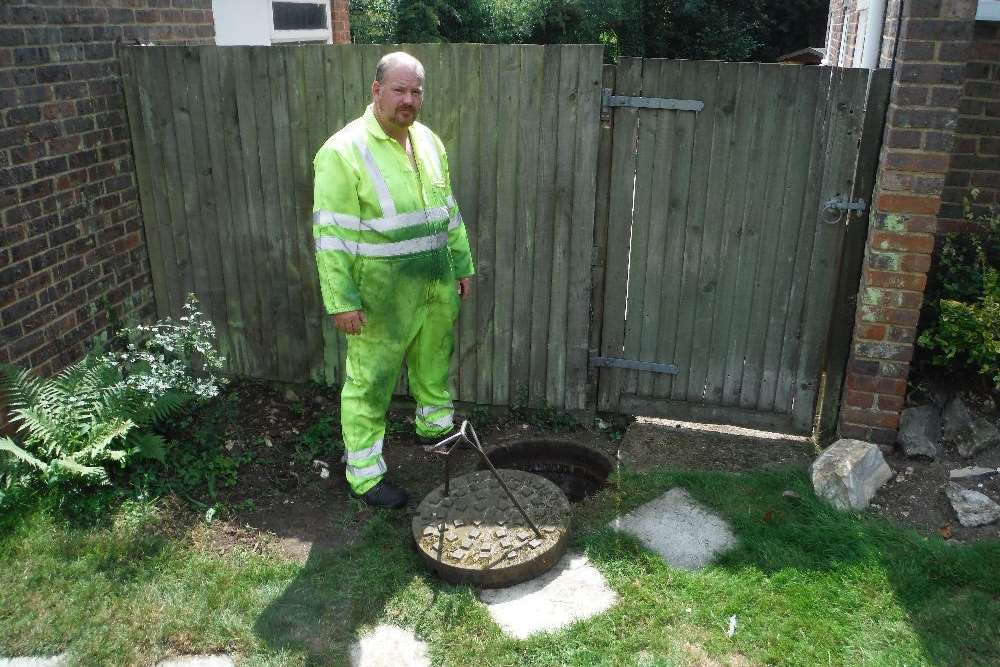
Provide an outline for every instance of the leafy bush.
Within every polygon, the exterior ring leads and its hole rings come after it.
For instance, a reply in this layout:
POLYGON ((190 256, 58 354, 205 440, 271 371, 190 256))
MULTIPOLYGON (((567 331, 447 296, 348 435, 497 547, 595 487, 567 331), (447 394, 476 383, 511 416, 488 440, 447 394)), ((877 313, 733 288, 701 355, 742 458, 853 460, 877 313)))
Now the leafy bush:
POLYGON ((928 291, 928 323, 917 342, 932 353, 931 362, 936 366, 971 370, 985 378, 995 391, 1000 391, 1000 262, 1000 215, 993 211, 984 214, 973 212, 972 203, 977 193, 973 189, 971 198, 966 201, 966 218, 980 227, 980 233, 950 234, 943 239, 933 281, 928 291))
POLYGON ((608 63, 620 55, 629 56, 772 61, 784 53, 823 43, 829 3, 824 0, 755 0, 739 2, 732 0, 351 0, 352 39, 358 43, 425 42, 522 43, 605 43, 608 63))
POLYGON ((65 487, 109 484, 109 465, 123 467, 134 456, 163 458, 166 442, 149 428, 192 401, 215 396, 221 383, 222 358, 212 349, 215 333, 213 325, 202 317, 193 294, 184 306, 185 314, 177 321, 169 319, 119 332, 127 342, 124 352, 94 352, 52 378, 42 378, 8 365, 0 367, 0 389, 8 399, 12 423, 18 425, 19 444, 10 438, 0 438, 0 495, 15 487, 65 487))

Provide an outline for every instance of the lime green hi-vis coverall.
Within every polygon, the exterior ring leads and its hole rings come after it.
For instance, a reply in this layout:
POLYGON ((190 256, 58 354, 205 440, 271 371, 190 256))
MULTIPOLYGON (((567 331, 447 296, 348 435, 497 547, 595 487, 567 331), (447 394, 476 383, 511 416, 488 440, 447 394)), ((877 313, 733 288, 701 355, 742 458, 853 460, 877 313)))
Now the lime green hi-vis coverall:
POLYGON ((416 401, 416 432, 429 438, 446 434, 452 427, 453 407, 448 387, 448 372, 454 345, 454 325, 460 308, 456 280, 474 273, 467 234, 451 190, 447 157, 441 140, 425 126, 415 122, 409 129, 410 144, 418 167, 416 171, 402 146, 383 131, 369 106, 364 115, 331 137, 315 156, 314 235, 318 271, 325 310, 332 314, 363 309, 366 319, 359 335, 348 336, 346 377, 341 396, 343 438, 347 454, 346 478, 356 494, 364 493, 380 481, 387 469, 382 455, 386 412, 404 357, 407 364, 410 391, 416 401))

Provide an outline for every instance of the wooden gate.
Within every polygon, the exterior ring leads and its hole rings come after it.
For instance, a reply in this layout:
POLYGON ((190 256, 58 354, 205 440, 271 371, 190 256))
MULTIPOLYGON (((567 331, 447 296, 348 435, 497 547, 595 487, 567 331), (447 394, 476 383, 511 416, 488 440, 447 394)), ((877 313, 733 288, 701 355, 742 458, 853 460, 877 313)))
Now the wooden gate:
MULTIPOLYGON (((614 75, 614 95, 640 97, 613 108, 610 153, 598 179, 606 188, 606 220, 598 220, 598 248, 606 258, 600 348, 600 369, 597 401, 598 409, 772 428, 805 434, 811 430, 822 371, 844 365, 851 324, 840 328, 833 355, 828 354, 834 305, 856 294, 866 217, 835 206, 870 196, 890 77, 890 72, 770 64, 621 59, 614 75)), ((841 316, 853 320, 853 308, 841 316)))

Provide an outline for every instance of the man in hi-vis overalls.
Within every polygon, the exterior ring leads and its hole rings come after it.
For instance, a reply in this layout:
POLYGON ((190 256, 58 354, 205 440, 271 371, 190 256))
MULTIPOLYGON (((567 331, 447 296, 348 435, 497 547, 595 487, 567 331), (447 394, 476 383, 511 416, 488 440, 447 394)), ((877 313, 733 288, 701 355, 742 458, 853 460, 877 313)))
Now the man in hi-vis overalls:
POLYGON ((346 476, 353 495, 372 505, 399 509, 409 500, 406 491, 385 481, 386 466, 382 454, 385 430, 385 416, 403 360, 407 362, 409 389, 417 404, 415 423, 417 434, 425 438, 441 438, 453 429, 453 406, 448 387, 448 372, 454 345, 454 327, 461 299, 469 295, 474 269, 466 230, 451 191, 448 161, 442 141, 429 129, 416 121, 422 105, 424 69, 418 60, 399 51, 381 58, 372 87, 372 103, 363 114, 327 140, 315 157, 314 232, 317 265, 324 304, 337 329, 348 335, 346 375, 341 398, 343 436, 347 459, 346 476))

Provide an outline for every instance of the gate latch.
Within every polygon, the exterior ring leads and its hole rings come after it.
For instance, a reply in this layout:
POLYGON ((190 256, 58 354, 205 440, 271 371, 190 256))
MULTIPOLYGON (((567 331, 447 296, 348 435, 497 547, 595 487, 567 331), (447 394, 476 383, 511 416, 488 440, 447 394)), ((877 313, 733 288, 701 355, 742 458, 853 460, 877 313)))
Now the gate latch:
POLYGON ((845 211, 849 213, 854 212, 860 213, 866 210, 868 205, 864 199, 851 200, 839 194, 827 201, 824 205, 824 221, 829 224, 835 224, 840 221, 841 213, 845 211))

